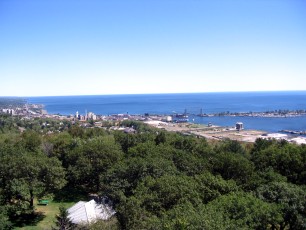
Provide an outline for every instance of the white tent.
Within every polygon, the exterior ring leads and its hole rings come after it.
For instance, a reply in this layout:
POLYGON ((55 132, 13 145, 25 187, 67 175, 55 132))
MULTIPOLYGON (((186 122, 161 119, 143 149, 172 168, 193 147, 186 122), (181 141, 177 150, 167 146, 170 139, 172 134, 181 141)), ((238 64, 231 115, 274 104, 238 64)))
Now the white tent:
POLYGON ((72 222, 72 223, 76 224, 80 224, 81 223, 86 224, 94 222, 99 219, 106 220, 108 219, 115 214, 115 212, 110 205, 106 204, 104 199, 101 203, 97 203, 94 199, 88 202, 80 201, 66 211, 68 211, 68 216, 72 222))

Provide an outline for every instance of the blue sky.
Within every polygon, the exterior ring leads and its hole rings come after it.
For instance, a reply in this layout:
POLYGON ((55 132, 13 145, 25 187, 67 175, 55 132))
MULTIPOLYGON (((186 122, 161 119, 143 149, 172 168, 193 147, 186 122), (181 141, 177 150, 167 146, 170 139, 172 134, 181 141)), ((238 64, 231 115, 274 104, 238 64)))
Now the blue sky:
POLYGON ((0 0, 0 96, 29 96, 74 95, 153 93, 248 91, 306 90, 306 0, 300 0, 188 0, 64 0, 0 0))

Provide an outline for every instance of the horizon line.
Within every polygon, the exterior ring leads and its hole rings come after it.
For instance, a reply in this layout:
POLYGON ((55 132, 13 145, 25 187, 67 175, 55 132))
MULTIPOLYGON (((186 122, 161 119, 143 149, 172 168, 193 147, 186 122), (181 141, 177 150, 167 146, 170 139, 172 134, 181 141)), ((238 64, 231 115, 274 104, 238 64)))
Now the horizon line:
POLYGON ((183 94, 196 94, 215 93, 260 93, 279 92, 306 92, 306 88, 305 90, 259 90, 239 91, 216 91, 196 92, 174 92, 148 93, 130 93, 110 94, 77 94, 57 95, 39 95, 21 96, 17 96, 13 95, 9 96, 5 95, 0 95, 0 99, 1 97, 12 98, 24 98, 43 97, 64 97, 83 96, 109 96, 138 95, 154 95, 183 94))

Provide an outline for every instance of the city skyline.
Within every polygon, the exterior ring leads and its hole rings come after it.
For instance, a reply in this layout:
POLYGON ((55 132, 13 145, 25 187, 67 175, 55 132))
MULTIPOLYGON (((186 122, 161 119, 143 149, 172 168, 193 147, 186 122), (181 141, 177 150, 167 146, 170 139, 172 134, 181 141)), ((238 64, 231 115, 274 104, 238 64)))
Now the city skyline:
POLYGON ((0 73, 1 87, 0 96, 37 96, 82 95, 130 94, 153 93, 194 93, 205 92, 270 91, 305 90, 306 78, 306 2, 301 0, 244 1, 240 0, 226 1, 189 1, 185 0, 143 1, 136 0, 126 1, 119 0, 111 1, 49 1, 25 0, 0 1, 0 45, 0 73))

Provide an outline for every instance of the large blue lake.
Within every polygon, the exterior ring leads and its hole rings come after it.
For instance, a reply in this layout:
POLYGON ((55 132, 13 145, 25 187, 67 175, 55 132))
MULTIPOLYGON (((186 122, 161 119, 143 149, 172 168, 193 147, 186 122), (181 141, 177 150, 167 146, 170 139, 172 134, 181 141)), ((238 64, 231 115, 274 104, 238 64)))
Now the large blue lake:
MULTIPOLYGON (((164 114, 183 113, 186 108, 188 113, 199 114, 201 109, 206 113, 214 113, 230 111, 231 112, 262 112, 283 109, 294 110, 301 109, 306 110, 306 91, 291 91, 287 92, 246 92, 224 93, 199 93, 177 94, 160 94, 116 95, 74 96, 31 97, 27 99, 29 103, 40 104, 44 104, 47 111, 51 114, 61 114, 65 115, 74 114, 77 110, 81 114, 85 114, 85 110, 100 114, 106 115, 113 114, 125 113, 134 114, 142 114, 146 113, 153 114, 164 114)), ((306 130, 306 117, 281 118, 236 117, 191 117, 195 123, 199 123, 206 124, 210 122, 217 125, 228 126, 232 126, 239 121, 244 123, 245 128, 250 129, 265 130, 271 132, 276 132, 283 129, 298 130, 306 130)))

